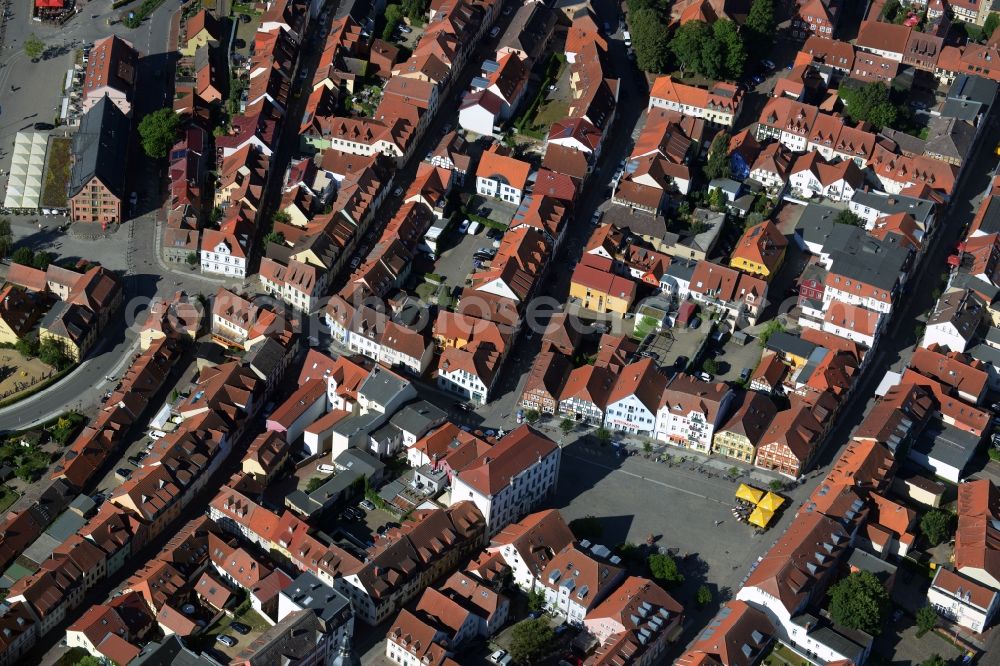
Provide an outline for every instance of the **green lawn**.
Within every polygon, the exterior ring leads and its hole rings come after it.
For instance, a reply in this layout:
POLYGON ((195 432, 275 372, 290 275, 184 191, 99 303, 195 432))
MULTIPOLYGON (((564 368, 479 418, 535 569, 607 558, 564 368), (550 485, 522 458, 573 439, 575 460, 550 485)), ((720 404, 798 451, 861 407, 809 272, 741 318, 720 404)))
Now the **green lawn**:
POLYGON ((17 492, 5 485, 0 486, 0 515, 4 512, 18 499, 19 495, 17 492))
POLYGON ((809 662, 781 643, 776 642, 770 653, 761 662, 767 666, 809 666, 809 662))
POLYGON ((550 100, 540 105, 538 110, 530 125, 534 129, 541 130, 547 132, 552 124, 567 117, 569 110, 569 105, 565 102, 561 100, 550 100))
POLYGON ((640 315, 637 319, 633 331, 633 337, 637 340, 641 341, 651 332, 655 330, 657 322, 654 318, 640 315))
POLYGON ((49 142, 43 192, 41 202, 43 206, 61 208, 67 206, 67 185, 70 177, 71 143, 70 138, 54 137, 49 142))
POLYGON ((416 287, 415 292, 418 297, 425 302, 430 303, 432 297, 437 291, 438 287, 427 282, 424 282, 416 287))

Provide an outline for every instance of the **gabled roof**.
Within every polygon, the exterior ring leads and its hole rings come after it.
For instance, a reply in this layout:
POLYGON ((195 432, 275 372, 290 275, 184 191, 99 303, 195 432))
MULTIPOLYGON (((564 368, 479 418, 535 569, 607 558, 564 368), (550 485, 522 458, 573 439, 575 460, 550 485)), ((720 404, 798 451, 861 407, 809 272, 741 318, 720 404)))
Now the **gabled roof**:
POLYGON ((492 497, 509 485, 514 477, 529 469, 540 460, 558 452, 559 448, 549 439, 526 424, 507 435, 482 456, 459 473, 458 478, 485 496, 492 497))
POLYGON ((70 196, 75 196, 95 178, 120 199, 124 198, 125 172, 126 161, 121 156, 126 154, 129 138, 129 120, 108 96, 100 99, 81 119, 72 141, 73 162, 69 186, 70 196))

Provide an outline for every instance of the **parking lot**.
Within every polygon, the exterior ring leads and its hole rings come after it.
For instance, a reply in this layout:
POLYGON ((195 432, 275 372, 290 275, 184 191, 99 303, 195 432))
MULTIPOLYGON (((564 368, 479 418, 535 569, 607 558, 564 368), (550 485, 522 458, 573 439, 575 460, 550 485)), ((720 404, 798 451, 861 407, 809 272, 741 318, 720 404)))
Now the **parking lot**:
POLYGON ((479 248, 493 248, 493 240, 487 234, 487 230, 480 228, 476 234, 464 234, 460 232, 460 228, 457 226, 449 232, 450 236, 446 244, 448 248, 440 256, 434 266, 434 272, 444 278, 444 284, 450 287, 463 287, 466 280, 473 271, 475 260, 473 256, 479 248))
POLYGON ((727 336, 722 346, 712 343, 709 351, 716 364, 717 371, 713 378, 719 381, 740 381, 743 368, 750 368, 750 375, 759 363, 763 350, 756 339, 751 339, 744 344, 737 343, 731 336, 727 336))

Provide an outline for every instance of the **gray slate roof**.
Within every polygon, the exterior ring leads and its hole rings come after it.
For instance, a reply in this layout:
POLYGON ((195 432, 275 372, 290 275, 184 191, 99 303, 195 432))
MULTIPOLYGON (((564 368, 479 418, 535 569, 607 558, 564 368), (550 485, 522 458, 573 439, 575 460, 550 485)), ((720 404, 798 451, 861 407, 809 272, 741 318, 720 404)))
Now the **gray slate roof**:
POLYGON ((72 140, 72 151, 74 159, 69 186, 70 196, 74 196, 95 177, 120 198, 124 198, 124 187, 130 128, 129 118, 106 96, 100 100, 81 118, 80 125, 72 140))
POLYGON ((303 572, 286 588, 281 592, 301 608, 312 610, 319 619, 326 623, 331 623, 335 626, 339 626, 352 615, 351 605, 348 598, 320 580, 317 576, 309 572, 303 572))
POLYGON ((909 196, 897 194, 893 195, 879 192, 857 190, 852 198, 852 202, 878 211, 884 215, 889 215, 901 212, 910 214, 919 223, 925 225, 933 214, 935 209, 934 202, 909 196))
POLYGON ((961 74, 955 80, 949 89, 946 101, 940 112, 942 117, 951 117, 971 121, 979 114, 988 112, 996 97, 998 89, 997 83, 988 79, 973 75, 961 74))
POLYGON ((447 412, 424 400, 420 400, 403 406, 389 421, 404 432, 420 435, 447 417, 447 412))
POLYGON ((936 460, 960 470, 960 475, 974 455, 980 440, 978 436, 960 429, 940 422, 929 425, 914 444, 914 450, 927 456, 931 459, 936 460))

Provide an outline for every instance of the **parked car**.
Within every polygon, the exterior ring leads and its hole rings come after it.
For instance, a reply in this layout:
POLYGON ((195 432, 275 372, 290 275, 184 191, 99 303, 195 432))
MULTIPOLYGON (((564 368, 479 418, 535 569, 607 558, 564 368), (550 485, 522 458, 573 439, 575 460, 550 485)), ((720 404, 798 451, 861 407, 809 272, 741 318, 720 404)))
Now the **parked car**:
POLYGON ((38 131, 42 131, 51 130, 55 128, 54 124, 43 122, 38 122, 34 124, 34 129, 38 131))
POLYGON ((231 629, 242 635, 247 635, 251 631, 251 627, 247 625, 240 622, 233 622, 229 625, 231 629))
POLYGON ((409 28, 411 27, 405 25, 401 25, 399 29, 401 33, 406 34, 408 34, 412 32, 412 28, 409 28))
POLYGON ((771 70, 775 69, 775 65, 774 62, 768 59, 762 59, 761 64, 769 70, 771 70))
POLYGON ((466 231, 467 235, 474 235, 479 232, 482 226, 478 221, 473 221, 468 227, 466 231))
POLYGON ((504 666, 510 663, 512 659, 506 650, 500 649, 490 654, 488 658, 489 662, 498 666, 504 666))
POLYGON ((393 193, 394 196, 397 197, 401 196, 403 194, 404 190, 402 186, 396 187, 393 193))
POLYGON ((490 30, 490 34, 489 32, 491 38, 495 38, 499 33, 500 31, 499 27, 494 27, 490 30))
POLYGON ((466 234, 469 228, 470 224, 470 220, 466 219, 459 225, 459 233, 466 234))
POLYGON ((713 375, 703 371, 698 373, 697 377, 703 381, 707 382, 711 382, 713 379, 713 375))
POLYGON ((740 379, 743 383, 749 380, 752 374, 753 370, 748 367, 743 368, 740 374, 740 379))
POLYGON ((700 318, 696 317, 692 317, 688 324, 688 328, 693 329, 698 329, 701 324, 700 318))
POLYGON ((370 501, 366 499, 360 502, 360 507, 368 511, 372 511, 376 508, 374 504, 370 501))
POLYGON ((227 635, 222 634, 217 636, 216 640, 220 643, 229 647, 234 647, 237 643, 236 639, 232 637, 227 635))
POLYGON ((248 14, 241 14, 240 16, 240 20, 244 23, 249 23, 251 20, 251 16, 248 14))
POLYGON ((132 470, 125 468, 118 468, 116 471, 116 475, 124 479, 124 480, 128 480, 132 475, 132 470))
POLYGON ((137 204, 138 200, 138 196, 137 192, 134 191, 130 193, 129 200, 131 206, 135 206, 137 204))
POLYGON ((322 473, 327 474, 332 474, 336 472, 336 468, 333 465, 324 463, 317 466, 317 470, 322 473))

